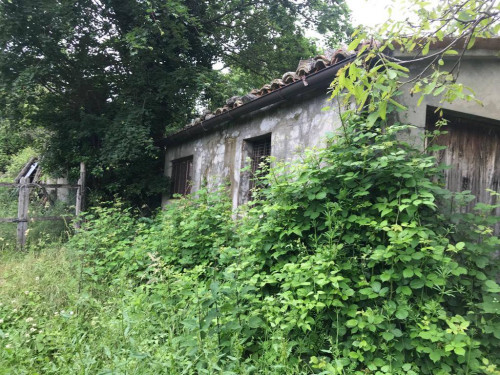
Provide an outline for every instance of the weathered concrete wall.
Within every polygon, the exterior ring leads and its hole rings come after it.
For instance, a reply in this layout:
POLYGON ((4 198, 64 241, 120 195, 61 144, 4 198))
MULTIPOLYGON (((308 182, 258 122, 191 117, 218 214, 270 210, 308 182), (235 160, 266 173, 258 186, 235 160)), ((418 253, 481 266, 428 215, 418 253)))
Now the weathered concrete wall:
MULTIPOLYGON (((292 160, 298 157, 304 149, 324 145, 324 136, 329 132, 334 132, 340 127, 340 119, 336 110, 321 111, 324 107, 333 103, 327 103, 327 96, 324 91, 319 91, 279 104, 267 107, 226 124, 222 130, 208 132, 200 137, 174 147, 167 147, 165 175, 171 176, 171 160, 193 155, 193 192, 207 182, 210 187, 225 183, 229 185, 234 208, 242 201, 241 192, 244 187, 242 180, 242 169, 245 165, 245 140, 271 133, 272 147, 271 154, 279 160, 292 160)), ((453 103, 440 103, 440 97, 429 96, 417 107, 418 95, 411 96, 407 89, 399 100, 409 109, 398 116, 401 122, 409 123, 418 127, 407 134, 407 140, 417 146, 422 147, 428 105, 488 118, 500 120, 500 97, 498 91, 500 87, 500 59, 494 52, 488 51, 465 56, 461 63, 458 82, 473 89, 477 97, 484 105, 458 100, 453 103)), ((412 66, 412 74, 421 71, 422 66, 412 66)), ((449 69, 455 62, 449 59, 444 66, 449 69)))
MULTIPOLYGON (((457 82, 469 87, 474 91, 476 98, 482 102, 482 106, 474 101, 457 100, 452 103, 439 103, 441 97, 427 96, 418 107, 417 104, 420 95, 411 96, 408 88, 399 100, 403 104, 409 109, 400 115, 399 121, 415 125, 417 129, 412 130, 408 139, 417 146, 422 145, 422 137, 424 132, 426 121, 426 114, 428 106, 439 107, 467 114, 485 117, 496 120, 500 120, 500 58, 496 54, 490 51, 488 53, 484 53, 480 56, 466 56, 461 60, 459 77, 457 82)), ((425 65, 421 65, 410 67, 413 75, 422 70, 425 65)), ((451 69, 456 60, 449 59, 444 65, 443 69, 451 69)), ((469 93, 465 89, 464 92, 469 93)))
POLYGON ((242 168, 246 165, 245 140, 271 133, 271 155, 278 160, 290 161, 299 157, 305 148, 320 147, 325 145, 325 137, 328 133, 335 132, 340 126, 340 119, 337 112, 333 109, 325 111, 321 110, 332 103, 327 102, 328 97, 324 91, 319 91, 276 105, 267 107, 226 124, 222 130, 209 133, 175 147, 169 146, 166 153, 165 175, 171 176, 171 161, 180 158, 193 155, 193 192, 206 183, 211 187, 226 183, 230 186, 230 191, 234 208, 241 202, 240 187, 242 173, 242 168))

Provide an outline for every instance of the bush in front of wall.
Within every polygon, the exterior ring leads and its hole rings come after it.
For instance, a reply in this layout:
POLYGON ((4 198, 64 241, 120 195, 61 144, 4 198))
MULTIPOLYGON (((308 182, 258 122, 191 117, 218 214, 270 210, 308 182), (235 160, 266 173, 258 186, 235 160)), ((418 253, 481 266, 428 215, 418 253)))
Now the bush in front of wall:
POLYGON ((140 218, 120 202, 101 206, 89 213, 83 227, 62 250, 25 256, 15 262, 3 262, 9 270, 1 274, 7 284, 0 291, 0 368, 6 372, 55 374, 92 373, 176 374, 414 374, 497 374, 499 341, 498 262, 492 257, 500 243, 489 228, 496 219, 488 214, 491 207, 479 206, 475 214, 460 215, 450 210, 447 203, 454 195, 439 186, 439 172, 433 158, 398 140, 397 134, 408 129, 405 125, 380 126, 367 124, 363 115, 347 119, 343 132, 324 149, 308 151, 300 163, 275 165, 264 179, 258 198, 235 214, 223 188, 217 192, 200 191, 195 195, 179 199, 152 219, 140 218))
POLYGON ((247 234, 245 253, 252 259, 250 279, 261 295, 254 308, 259 310, 268 329, 279 329, 283 336, 297 341, 296 351, 300 358, 308 358, 311 368, 330 374, 390 373, 395 374, 450 374, 497 373, 494 364, 500 342, 499 295, 500 289, 495 281, 499 268, 493 256, 500 243, 489 226, 499 219, 489 216, 492 207, 478 207, 475 214, 461 215, 448 211, 447 204, 452 194, 437 183, 440 171, 435 165, 434 158, 398 140, 397 135, 409 127, 401 124, 386 126, 369 125, 363 116, 353 116, 346 122, 342 136, 336 137, 327 149, 310 152, 302 164, 277 166, 266 178, 269 188, 261 193, 262 197, 251 210, 243 232, 247 234))

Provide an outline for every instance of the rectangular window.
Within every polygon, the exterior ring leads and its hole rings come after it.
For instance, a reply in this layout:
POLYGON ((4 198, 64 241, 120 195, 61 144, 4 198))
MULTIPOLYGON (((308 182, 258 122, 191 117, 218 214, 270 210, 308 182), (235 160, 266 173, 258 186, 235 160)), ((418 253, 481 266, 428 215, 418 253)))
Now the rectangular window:
POLYGON ((172 197, 175 194, 186 195, 191 193, 193 160, 193 156, 189 156, 184 158, 178 159, 172 161, 171 189, 171 193, 172 197))
POLYGON ((263 187, 261 182, 257 179, 263 175, 263 170, 266 170, 269 165, 269 157, 271 154, 271 133, 270 133, 253 138, 244 140, 242 147, 242 158, 241 163, 242 172, 240 178, 238 197, 239 204, 243 204, 254 199, 256 196, 252 193, 258 188, 263 187))
POLYGON ((249 142, 251 147, 250 148, 251 170, 250 192, 251 194, 251 190, 257 187, 259 183, 257 179, 260 177, 262 170, 266 170, 269 165, 269 157, 271 154, 271 135, 269 134, 263 138, 252 141, 249 142))

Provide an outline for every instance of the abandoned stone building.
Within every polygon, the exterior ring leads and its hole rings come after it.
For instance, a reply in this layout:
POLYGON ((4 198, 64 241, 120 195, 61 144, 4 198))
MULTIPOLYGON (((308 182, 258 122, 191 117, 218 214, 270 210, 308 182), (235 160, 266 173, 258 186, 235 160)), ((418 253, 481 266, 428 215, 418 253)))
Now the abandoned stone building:
MULTIPOLYGON (((165 174, 171 178, 172 185, 170 195, 164 197, 164 204, 175 194, 185 194, 196 191, 205 181, 211 186, 226 183, 230 185, 230 192, 234 208, 247 201, 252 187, 251 174, 255 173, 261 160, 269 154, 279 160, 291 160, 299 158, 305 148, 324 146, 326 134, 336 131, 341 125, 336 103, 329 100, 328 88, 339 69, 352 61, 354 56, 342 48, 323 56, 301 61, 296 72, 290 72, 258 90, 254 90, 244 97, 235 97, 228 100, 227 105, 212 113, 207 113, 186 127, 167 137, 164 141, 166 149, 165 174)), ((473 48, 466 51, 460 63, 459 82, 473 89, 481 104, 459 100, 452 104, 446 103, 440 105, 438 97, 427 97, 417 106, 418 97, 405 92, 400 100, 408 109, 400 120, 415 125, 415 129, 407 135, 409 140, 421 145, 423 132, 435 124, 434 109, 441 105, 445 116, 449 121, 448 134, 441 136, 438 142, 449 147, 438 155, 438 160, 453 166, 445 174, 448 188, 455 191, 470 190, 483 202, 491 202, 491 198, 486 189, 500 190, 500 38, 477 40, 473 48)), ((456 63, 456 57, 448 57, 444 66, 456 63)), ((418 72, 421 66, 411 65, 411 73, 418 72)))

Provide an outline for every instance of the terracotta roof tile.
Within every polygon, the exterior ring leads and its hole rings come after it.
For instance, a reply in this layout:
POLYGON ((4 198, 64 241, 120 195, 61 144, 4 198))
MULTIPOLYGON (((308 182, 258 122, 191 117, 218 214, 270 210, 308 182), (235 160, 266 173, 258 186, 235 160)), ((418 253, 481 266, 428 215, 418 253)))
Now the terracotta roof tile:
POLYGON ((274 79, 271 83, 263 85, 260 89, 252 89, 250 93, 243 96, 234 96, 228 99, 225 106, 218 108, 213 112, 205 111, 201 117, 195 119, 188 125, 184 129, 197 125, 204 121, 215 117, 256 99, 262 96, 305 78, 308 75, 319 71, 337 63, 355 54, 357 52, 349 52, 344 48, 340 48, 335 50, 329 49, 323 54, 312 58, 300 60, 297 68, 295 72, 286 72, 281 79, 274 79))
MULTIPOLYGON (((297 68, 295 72, 288 72, 284 73, 281 79, 274 79, 271 83, 263 85, 260 89, 254 89, 244 96, 233 96, 226 101, 226 105, 211 112, 207 110, 203 112, 202 116, 195 119, 188 125, 174 134, 181 132, 188 129, 193 126, 198 125, 205 121, 209 120, 231 110, 239 107, 270 93, 292 84, 300 80, 304 80, 304 85, 307 85, 306 77, 328 67, 339 63, 355 55, 358 51, 347 51, 347 48, 339 48, 337 49, 328 49, 322 54, 312 58, 300 60, 297 68)), ((500 49, 500 38, 478 38, 473 49, 492 49, 496 50, 500 49)), ((430 48, 442 47, 448 40, 441 42, 434 42, 430 48)), ((358 48, 358 50, 366 45, 373 47, 374 41, 364 41, 358 48)))

